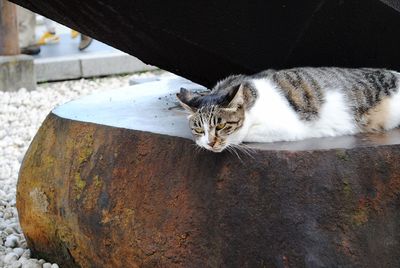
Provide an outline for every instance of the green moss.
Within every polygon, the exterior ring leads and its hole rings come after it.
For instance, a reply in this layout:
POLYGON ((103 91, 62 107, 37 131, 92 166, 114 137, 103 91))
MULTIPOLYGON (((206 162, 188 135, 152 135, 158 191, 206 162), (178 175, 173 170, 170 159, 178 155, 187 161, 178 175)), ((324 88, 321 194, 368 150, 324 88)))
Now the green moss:
POLYGON ((343 184, 343 192, 346 196, 350 196, 352 192, 352 191, 349 181, 345 178, 344 177, 343 184))
POLYGON ((336 155, 339 159, 343 161, 347 161, 351 159, 349 157, 344 150, 338 150, 336 153, 336 155))
POLYGON ((77 200, 80 199, 82 192, 86 185, 86 183, 81 177, 79 172, 76 172, 75 177, 75 188, 74 186, 76 193, 76 198, 77 200))
POLYGON ((55 162, 54 156, 53 158, 51 155, 45 155, 42 159, 42 161, 44 161, 43 165, 44 164, 46 166, 52 166, 55 162))
POLYGON ((82 145, 80 149, 79 147, 79 153, 78 158, 79 164, 81 164, 89 160, 89 159, 93 152, 93 137, 91 134, 87 134, 82 138, 81 145, 82 145))
POLYGON ((90 158, 93 153, 93 135, 91 134, 85 134, 84 136, 80 138, 78 144, 76 145, 78 153, 77 160, 78 169, 76 173, 75 174, 75 186, 74 188, 76 192, 76 200, 80 199, 82 193, 86 185, 86 181, 81 177, 81 173, 83 166, 84 163, 88 162, 90 158))
POLYGON ((54 165, 55 167, 56 162, 55 158, 50 155, 51 154, 47 154, 40 160, 42 160, 42 164, 41 164, 44 168, 45 171, 46 169, 47 176, 44 178, 50 180, 51 180, 53 176, 55 169, 54 165))
POLYGON ((367 209, 365 208, 361 208, 357 210, 352 219, 353 219, 353 223, 357 226, 359 226, 367 222, 368 220, 368 216, 367 209))
POLYGON ((93 185, 96 187, 94 188, 98 188, 102 186, 102 182, 98 175, 96 175, 93 179, 93 185))

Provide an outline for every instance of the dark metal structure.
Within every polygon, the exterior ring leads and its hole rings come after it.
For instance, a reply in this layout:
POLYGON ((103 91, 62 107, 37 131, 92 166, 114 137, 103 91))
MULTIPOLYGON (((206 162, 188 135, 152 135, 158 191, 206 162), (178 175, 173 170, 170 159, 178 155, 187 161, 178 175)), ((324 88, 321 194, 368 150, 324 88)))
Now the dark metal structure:
POLYGON ((285 68, 301 66, 382 67, 400 70, 400 6, 397 0, 315 0, 293 1, 284 0, 222 1, 199 1, 111 0, 106 1, 88 0, 51 0, 12 0, 14 2, 109 44, 141 59, 145 62, 176 73, 199 83, 210 86, 217 80, 234 73, 252 73, 269 68, 285 68))

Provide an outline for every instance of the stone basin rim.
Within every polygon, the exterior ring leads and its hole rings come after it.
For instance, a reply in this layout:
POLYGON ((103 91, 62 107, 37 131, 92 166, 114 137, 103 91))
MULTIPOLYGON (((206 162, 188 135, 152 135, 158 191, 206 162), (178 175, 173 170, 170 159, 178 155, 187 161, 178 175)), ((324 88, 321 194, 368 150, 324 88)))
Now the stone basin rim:
MULTIPOLYGON (((173 137, 179 137, 194 143, 191 132, 188 126, 187 114, 181 109, 175 95, 181 87, 191 90, 204 90, 205 88, 186 79, 171 75, 155 81, 117 89, 111 89, 71 101, 55 108, 52 113, 62 118, 83 122, 126 129, 158 134, 173 137)), ((377 134, 362 134, 333 137, 315 138, 289 142, 259 143, 250 143, 246 144, 253 150, 260 151, 310 151, 334 149, 348 149, 400 144, 400 128, 383 133, 377 134)))
MULTIPOLYGON (((278 152, 285 151, 300 152, 311 151, 352 150, 358 148, 371 148, 391 146, 400 146, 400 129, 395 129, 383 133, 361 134, 333 137, 314 138, 297 141, 274 142, 268 143, 245 143, 249 148, 258 152, 271 152, 275 151, 278 152)), ((59 118, 57 119, 73 122, 79 122, 85 124, 94 125, 100 127, 104 127, 112 129, 121 129, 125 131, 129 131, 147 133, 150 135, 156 135, 173 138, 182 139, 188 142, 194 143, 193 139, 182 136, 176 136, 163 133, 159 133, 146 130, 135 129, 124 127, 108 125, 63 117, 57 114, 52 111, 48 116, 59 118)))

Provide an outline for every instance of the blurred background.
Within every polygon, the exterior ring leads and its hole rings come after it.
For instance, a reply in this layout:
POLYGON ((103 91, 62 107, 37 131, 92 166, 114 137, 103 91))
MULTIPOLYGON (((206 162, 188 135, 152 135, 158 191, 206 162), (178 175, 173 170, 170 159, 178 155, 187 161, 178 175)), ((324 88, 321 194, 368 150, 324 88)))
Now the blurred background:
POLYGON ((157 69, 142 63, 138 59, 71 29, 9 2, 2 0, 0 34, 1 78, 0 91, 11 91, 23 88, 34 91, 37 83, 85 78, 100 77, 147 71, 157 69))

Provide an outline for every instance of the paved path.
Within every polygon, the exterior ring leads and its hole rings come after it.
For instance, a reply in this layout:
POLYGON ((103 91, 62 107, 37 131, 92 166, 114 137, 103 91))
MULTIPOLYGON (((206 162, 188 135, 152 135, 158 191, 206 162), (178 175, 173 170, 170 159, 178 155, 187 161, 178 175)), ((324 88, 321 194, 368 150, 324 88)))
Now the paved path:
MULTIPOLYGON (((61 38, 59 43, 51 45, 42 46, 40 55, 34 56, 37 82, 74 79, 85 77, 104 76, 109 75, 138 72, 156 68, 145 64, 135 57, 131 56, 101 42, 94 40, 90 46, 83 51, 79 51, 78 48, 80 37, 73 39, 70 36, 70 29, 57 23, 56 28, 57 33, 61 38)), ((45 27, 39 24, 36 29, 36 35, 38 39, 45 31, 45 27)))

